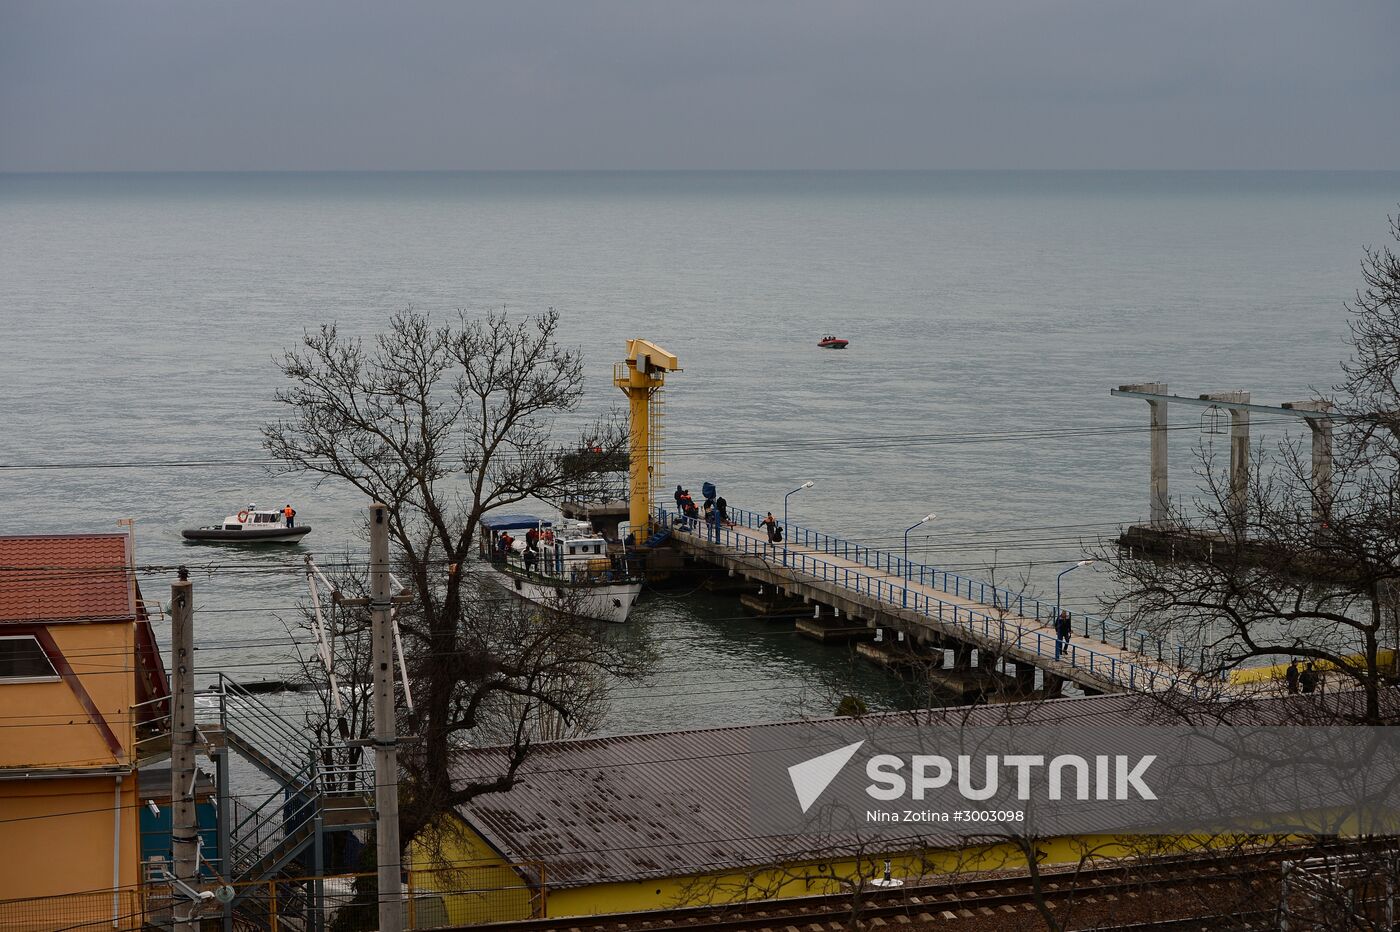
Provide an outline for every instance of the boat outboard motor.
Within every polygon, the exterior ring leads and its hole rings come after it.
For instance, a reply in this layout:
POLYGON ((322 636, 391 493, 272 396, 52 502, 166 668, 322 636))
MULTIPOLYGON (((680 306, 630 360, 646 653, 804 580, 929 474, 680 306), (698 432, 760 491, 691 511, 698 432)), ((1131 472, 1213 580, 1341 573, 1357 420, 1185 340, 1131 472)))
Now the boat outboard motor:
POLYGON ((706 481, 702 485, 702 492, 703 498, 707 501, 713 501, 716 497, 717 490, 715 486, 712 482, 706 481))

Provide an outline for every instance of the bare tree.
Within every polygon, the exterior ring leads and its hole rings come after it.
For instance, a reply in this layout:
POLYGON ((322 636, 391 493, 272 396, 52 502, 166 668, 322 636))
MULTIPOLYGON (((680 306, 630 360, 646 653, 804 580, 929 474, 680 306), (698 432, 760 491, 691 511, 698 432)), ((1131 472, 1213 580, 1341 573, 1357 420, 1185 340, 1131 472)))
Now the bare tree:
MULTIPOLYGON (((1196 545, 1190 557, 1167 560, 1133 559, 1109 547, 1099 554, 1118 571, 1112 608, 1141 628, 1182 644, 1180 659, 1199 669, 1202 683, 1218 683, 1239 667, 1298 658, 1363 693, 1365 702, 1349 718, 1374 725, 1384 721, 1382 692, 1394 679, 1393 661, 1384 651, 1395 646, 1400 570, 1400 321, 1400 258, 1385 247, 1367 251, 1362 263, 1365 286, 1350 306, 1352 358, 1343 364, 1344 378, 1331 401, 1337 413, 1335 443, 1329 471, 1314 472, 1311 449, 1290 438, 1271 451, 1260 450, 1244 501, 1217 467, 1212 449, 1203 446, 1199 473, 1205 486, 1198 513, 1188 514, 1178 508, 1172 518, 1182 526, 1193 525, 1196 545)), ((1400 240, 1400 221, 1391 219, 1391 233, 1400 240)))
POLYGON ((557 313, 515 319, 502 312, 439 323, 411 309, 393 315, 388 330, 368 342, 342 336, 333 324, 306 333, 301 348, 285 352, 278 365, 291 384, 276 395, 289 414, 264 428, 265 447, 288 467, 346 483, 387 506, 396 563, 415 599, 399 616, 416 707, 401 724, 420 739, 402 759, 402 822, 405 844, 440 813, 484 793, 509 789, 539 730, 541 708, 570 726, 594 716, 607 678, 638 675, 645 659, 618 638, 605 637, 567 612, 526 611, 503 591, 486 587, 472 569, 478 523, 492 509, 532 499, 554 497, 613 460, 626 441, 613 424, 592 424, 571 444, 558 443, 559 418, 577 411, 584 387, 581 355, 557 344, 557 313), (461 784, 452 779, 452 751, 456 746, 499 742, 509 747, 498 775, 461 784))

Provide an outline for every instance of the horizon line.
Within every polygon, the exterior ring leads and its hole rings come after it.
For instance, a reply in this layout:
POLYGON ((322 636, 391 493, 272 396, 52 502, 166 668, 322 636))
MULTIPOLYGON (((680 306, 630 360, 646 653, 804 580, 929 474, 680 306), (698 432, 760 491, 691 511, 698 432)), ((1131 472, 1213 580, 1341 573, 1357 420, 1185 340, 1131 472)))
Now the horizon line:
POLYGON ((1073 168, 825 168, 796 167, 792 168, 269 168, 247 169, 212 168, 120 169, 0 169, 0 175, 128 175, 221 174, 225 175, 298 174, 550 174, 576 173, 605 174, 745 174, 770 173, 855 174, 975 173, 986 174, 1032 172, 1053 173, 1271 173, 1400 174, 1400 168, 1181 168, 1159 167, 1112 168, 1108 167, 1073 168))

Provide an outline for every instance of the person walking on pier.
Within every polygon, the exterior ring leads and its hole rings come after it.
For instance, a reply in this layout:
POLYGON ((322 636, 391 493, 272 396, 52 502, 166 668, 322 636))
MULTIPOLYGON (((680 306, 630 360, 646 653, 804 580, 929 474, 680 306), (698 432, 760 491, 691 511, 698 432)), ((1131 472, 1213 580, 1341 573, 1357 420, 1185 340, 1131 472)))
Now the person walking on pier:
POLYGON ((1300 681, 1301 689, 1304 694, 1311 694, 1315 692, 1319 684, 1319 675, 1315 669, 1313 662, 1308 662, 1305 668, 1300 675, 1300 681))
POLYGON ((1298 694, 1300 686, 1300 672, 1297 664, 1297 660, 1293 658, 1285 672, 1285 680, 1288 694, 1298 694))
POLYGON ((770 510, 759 524, 765 529, 768 543, 770 547, 778 540, 777 522, 770 510))
POLYGON ((1055 652, 1055 659, 1059 660, 1063 650, 1068 648, 1072 631, 1072 623, 1070 613, 1066 610, 1062 610, 1055 622, 1056 645, 1055 652))

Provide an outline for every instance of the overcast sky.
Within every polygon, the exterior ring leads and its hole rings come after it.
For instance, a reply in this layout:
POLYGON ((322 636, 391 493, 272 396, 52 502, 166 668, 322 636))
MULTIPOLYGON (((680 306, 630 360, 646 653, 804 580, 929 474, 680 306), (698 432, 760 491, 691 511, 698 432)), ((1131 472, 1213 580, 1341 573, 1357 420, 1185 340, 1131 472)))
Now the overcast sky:
POLYGON ((0 0, 0 171, 115 170, 715 168, 1400 168, 1400 0, 938 0, 847 2, 773 0, 417 2, 194 0, 0 0))

